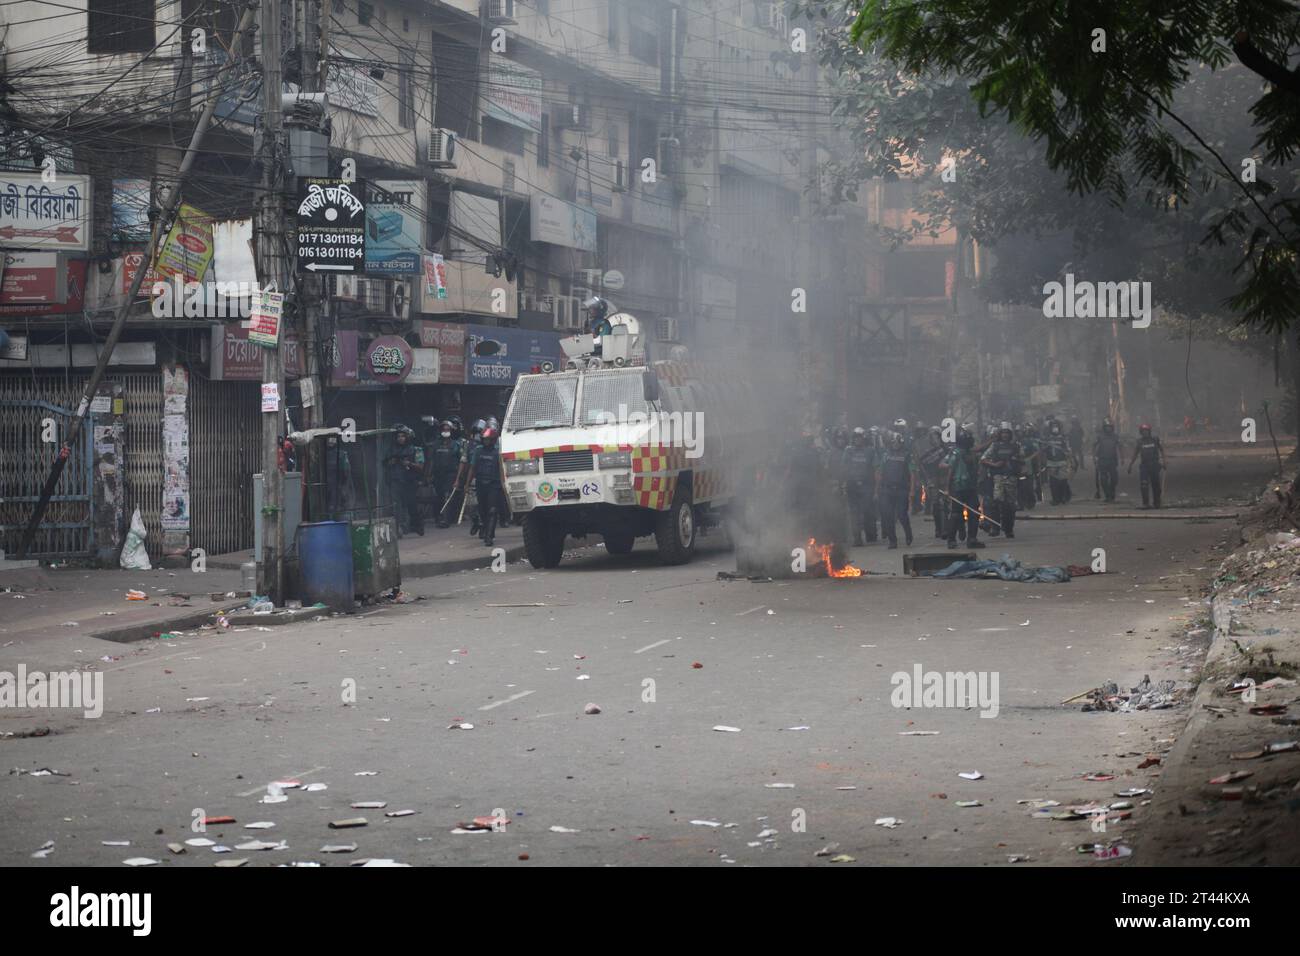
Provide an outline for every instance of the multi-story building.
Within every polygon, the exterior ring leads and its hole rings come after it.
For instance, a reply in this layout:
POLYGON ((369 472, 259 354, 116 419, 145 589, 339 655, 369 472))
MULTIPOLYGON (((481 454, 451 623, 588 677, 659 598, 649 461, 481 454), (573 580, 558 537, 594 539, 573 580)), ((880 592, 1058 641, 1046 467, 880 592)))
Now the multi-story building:
MULTIPOLYGON (((558 353, 557 338, 582 324, 581 301, 594 292, 641 317, 651 341, 703 346, 737 340, 766 346, 811 380, 838 363, 830 404, 845 398, 846 369, 832 333, 860 276, 842 239, 864 233, 857 222, 815 222, 816 196, 805 189, 834 138, 816 87, 815 34, 798 53, 781 4, 738 0, 396 0, 282 0, 282 64, 288 132, 278 154, 298 176, 355 176, 366 183, 368 249, 398 251, 366 258, 365 274, 331 277, 316 329, 323 420, 353 419, 360 428, 458 413, 467 419, 501 413, 515 375, 558 353), (412 350, 407 369, 375 371, 370 344, 394 335, 412 350), (446 283, 437 291, 422 274, 434 255, 442 256, 446 283), (322 89, 329 103, 323 114, 294 94, 322 89)), ((20 192, 52 162, 62 198, 54 226, 75 226, 65 249, 0 232, 12 268, 0 299, 0 324, 10 340, 0 359, 0 479, 5 486, 0 535, 10 552, 57 445, 33 436, 32 422, 67 418, 146 249, 149 229, 205 103, 216 98, 215 119, 182 190, 182 225, 194 247, 179 268, 186 277, 219 281, 252 280, 251 227, 266 150, 261 128, 261 31, 234 35, 244 5, 224 0, 20 0, 0 10, 0 166, 20 192)), ((140 507, 155 558, 199 546, 211 554, 252 545, 251 475, 260 469, 261 349, 213 301, 187 315, 159 315, 148 294, 132 305, 94 422, 36 546, 43 554, 114 554, 130 511, 140 507)), ((305 420, 299 377, 309 369, 302 317, 291 309, 282 344, 289 383, 284 407, 294 428, 305 420)))

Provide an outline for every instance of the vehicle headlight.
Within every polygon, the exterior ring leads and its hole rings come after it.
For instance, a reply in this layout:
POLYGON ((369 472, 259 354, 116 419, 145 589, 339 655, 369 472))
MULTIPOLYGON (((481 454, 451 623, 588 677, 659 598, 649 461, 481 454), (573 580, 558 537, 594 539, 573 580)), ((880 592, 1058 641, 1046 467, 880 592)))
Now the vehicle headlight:
POLYGON ((507 476, 535 474, 539 473, 540 458, 531 458, 529 459, 521 459, 506 461, 505 466, 507 476))
POLYGON ((599 469, 606 470, 631 467, 631 451, 618 451, 616 452, 602 452, 597 455, 597 464, 599 469))

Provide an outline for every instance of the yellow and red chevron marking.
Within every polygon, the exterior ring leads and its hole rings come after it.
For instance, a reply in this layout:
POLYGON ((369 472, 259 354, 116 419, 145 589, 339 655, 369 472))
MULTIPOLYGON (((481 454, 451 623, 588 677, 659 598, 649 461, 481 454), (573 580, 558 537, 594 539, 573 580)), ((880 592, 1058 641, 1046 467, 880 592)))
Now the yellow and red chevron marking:
POLYGON ((548 453, 578 451, 590 451, 594 454, 610 451, 634 451, 633 445, 601 445, 592 444, 588 445, 564 445, 502 453, 502 460, 508 460, 540 458, 548 453))
POLYGON ((634 475, 640 475, 674 473, 686 467, 685 446, 653 445, 642 445, 632 448, 632 468, 634 475))
POLYGON ((695 501, 707 501, 730 493, 730 482, 726 473, 719 469, 713 469, 693 472, 693 497, 695 501))
POLYGON ((666 476, 656 476, 654 477, 642 477, 633 479, 633 487, 637 494, 637 505, 655 510, 667 510, 671 504, 677 481, 676 477, 666 476))

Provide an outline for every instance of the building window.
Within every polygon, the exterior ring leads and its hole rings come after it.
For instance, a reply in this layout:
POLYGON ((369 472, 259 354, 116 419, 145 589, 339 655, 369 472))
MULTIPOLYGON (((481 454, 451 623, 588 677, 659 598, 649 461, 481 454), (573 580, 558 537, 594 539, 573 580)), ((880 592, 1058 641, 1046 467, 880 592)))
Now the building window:
POLYGON ((374 6, 364 0, 358 1, 358 24, 361 26, 370 26, 374 13, 374 6))
POLYGON ((402 51, 401 56, 401 65, 398 72, 398 90, 399 124, 402 128, 411 129, 415 127, 415 112, 413 70, 413 60, 410 52, 402 51))
POLYGON ((550 115, 544 112, 541 116, 537 144, 537 165, 544 168, 549 166, 550 138, 550 115))
POLYGON ((435 127, 452 130, 462 137, 473 140, 478 138, 477 126, 475 122, 479 67, 479 49, 439 34, 433 34, 432 57, 436 95, 435 127))
POLYGON ((108 54, 121 53, 145 53, 155 48, 155 0, 88 0, 87 15, 87 52, 108 54))
POLYGON ((660 66, 660 24, 656 18, 658 10, 654 9, 647 11, 640 5, 628 9, 629 52, 635 59, 652 66, 660 66))
POLYGON ((482 118, 482 142, 486 145, 520 156, 524 155, 526 143, 525 132, 520 128, 485 115, 482 118))
POLYGON ((619 126, 611 121, 608 125, 608 141, 607 152, 609 157, 616 158, 620 156, 621 142, 621 136, 619 126))
POLYGON ((945 296, 948 264, 953 253, 947 249, 915 249, 895 251, 885 261, 883 291, 887 298, 941 298, 945 296))

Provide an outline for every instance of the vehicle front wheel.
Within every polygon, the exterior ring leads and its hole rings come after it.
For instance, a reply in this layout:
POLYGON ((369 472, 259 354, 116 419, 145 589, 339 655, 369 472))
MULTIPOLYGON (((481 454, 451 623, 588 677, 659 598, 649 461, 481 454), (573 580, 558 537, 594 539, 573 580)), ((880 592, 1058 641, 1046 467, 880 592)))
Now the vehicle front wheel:
POLYGON ((657 514, 655 534, 659 557, 662 563, 670 565, 687 563, 692 556, 696 541, 696 523, 690 487, 679 482, 670 510, 657 514))
POLYGON ((523 534, 525 554, 534 569, 554 568, 561 562, 564 548, 565 533, 544 517, 534 512, 525 516, 523 524, 523 534))

